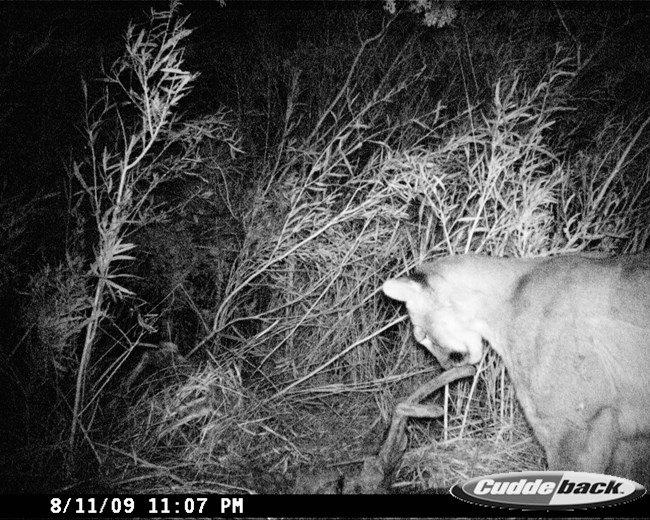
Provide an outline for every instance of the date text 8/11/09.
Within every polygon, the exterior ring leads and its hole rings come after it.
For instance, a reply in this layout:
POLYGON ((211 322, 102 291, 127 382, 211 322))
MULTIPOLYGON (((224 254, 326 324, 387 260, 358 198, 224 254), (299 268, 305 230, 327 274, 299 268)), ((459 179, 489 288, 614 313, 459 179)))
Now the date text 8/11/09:
POLYGON ((229 515, 240 515, 244 513, 244 497, 204 496, 172 495, 168 496, 156 495, 115 496, 101 495, 100 496, 66 497, 50 497, 49 513, 56 515, 85 515, 97 517, 116 515, 123 517, 135 516, 194 515, 198 516, 229 515))

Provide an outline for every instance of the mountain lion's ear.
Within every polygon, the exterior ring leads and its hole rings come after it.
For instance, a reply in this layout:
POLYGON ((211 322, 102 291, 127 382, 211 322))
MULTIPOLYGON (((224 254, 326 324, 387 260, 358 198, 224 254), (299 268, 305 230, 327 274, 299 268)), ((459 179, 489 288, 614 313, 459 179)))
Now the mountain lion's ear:
POLYGON ((424 291, 423 287, 420 283, 409 278, 398 278, 396 279, 390 279, 384 282, 382 289, 387 296, 393 299, 404 302, 412 301, 420 298, 424 291))

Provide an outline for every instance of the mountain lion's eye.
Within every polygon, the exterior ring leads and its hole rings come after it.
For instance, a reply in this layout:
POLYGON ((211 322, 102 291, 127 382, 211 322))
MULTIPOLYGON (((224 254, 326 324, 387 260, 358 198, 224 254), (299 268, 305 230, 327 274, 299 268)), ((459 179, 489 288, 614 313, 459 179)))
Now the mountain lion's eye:
POLYGON ((466 355, 465 353, 457 352, 452 352, 448 355, 449 359, 452 363, 457 364, 462 363, 465 359, 466 355))

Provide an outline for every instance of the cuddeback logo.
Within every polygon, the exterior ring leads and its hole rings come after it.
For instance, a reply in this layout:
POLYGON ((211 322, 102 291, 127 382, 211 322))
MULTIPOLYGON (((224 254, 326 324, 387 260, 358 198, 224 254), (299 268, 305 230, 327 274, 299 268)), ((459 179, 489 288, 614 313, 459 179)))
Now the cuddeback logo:
POLYGON ((601 507, 624 503, 637 499, 645 494, 645 487, 629 480, 612 476, 591 473, 551 471, 547 472, 526 472, 498 474, 476 478, 452 487, 451 494, 459 499, 481 505, 522 509, 567 509, 601 507))

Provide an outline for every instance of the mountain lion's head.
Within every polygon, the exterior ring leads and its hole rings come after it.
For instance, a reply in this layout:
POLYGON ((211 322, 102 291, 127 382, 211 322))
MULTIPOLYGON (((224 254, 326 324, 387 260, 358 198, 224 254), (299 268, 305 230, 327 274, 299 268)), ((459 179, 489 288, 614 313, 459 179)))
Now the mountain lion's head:
POLYGON ((460 294, 450 294, 450 291, 463 291, 449 284, 442 274, 418 271, 408 277, 387 280, 382 287, 384 293, 391 298, 405 303, 413 326, 413 331, 416 341, 428 349, 436 358, 443 368, 447 369, 456 366, 479 363, 482 355, 482 337, 479 331, 480 327, 470 314, 458 307, 467 299, 460 294))

